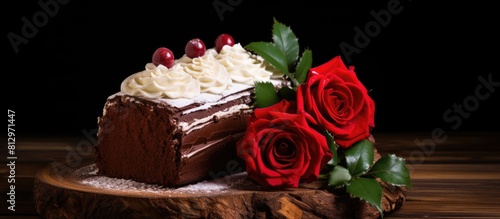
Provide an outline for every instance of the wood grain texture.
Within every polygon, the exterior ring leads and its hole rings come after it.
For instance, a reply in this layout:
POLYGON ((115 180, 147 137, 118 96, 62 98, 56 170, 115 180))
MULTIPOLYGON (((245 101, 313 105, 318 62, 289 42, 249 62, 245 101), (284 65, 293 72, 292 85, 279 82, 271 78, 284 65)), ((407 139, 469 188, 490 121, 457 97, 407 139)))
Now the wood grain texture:
MULTIPOLYGON (((294 189, 272 190, 265 190, 256 184, 250 181, 246 175, 237 174, 227 178, 221 178, 207 182, 230 183, 227 189, 214 191, 209 189, 183 190, 164 188, 153 190, 141 184, 133 184, 124 188, 112 189, 124 185, 105 182, 106 188, 82 182, 86 180, 101 179, 96 173, 96 169, 94 163, 76 169, 77 174, 70 172, 58 173, 53 166, 48 166, 37 173, 34 183, 34 198, 36 211, 45 218, 180 218, 229 218, 233 219, 244 218, 353 218, 374 219, 379 217, 380 213, 372 206, 341 191, 330 191, 303 187, 294 189), (235 184, 235 180, 244 182, 235 184)), ((405 189, 380 182, 383 188, 382 208, 386 214, 403 206, 406 196, 405 189)), ((102 177, 107 180, 111 178, 102 177)))
MULTIPOLYGON (((406 201, 401 208, 384 216, 385 219, 398 218, 463 218, 467 219, 500 218, 500 145, 500 133, 477 132, 473 133, 462 133, 447 132, 447 139, 442 142, 433 144, 421 144, 425 139, 432 139, 426 143, 433 142, 431 133, 423 132, 421 133, 373 133, 377 141, 378 152, 382 154, 391 153, 406 158, 411 171, 413 189, 407 192, 406 201)), ((32 138, 25 137, 17 139, 16 151, 18 155, 16 170, 16 212, 9 211, 4 204, 0 211, 0 219, 12 217, 30 219, 41 218, 35 210, 33 192, 34 181, 36 173, 54 162, 65 163, 71 150, 75 150, 77 144, 88 139, 84 135, 67 138, 54 137, 32 138)), ((0 173, 2 177, 0 187, 4 195, 7 191, 6 177, 8 172, 5 157, 0 157, 0 173)), ((92 160, 92 156, 82 156, 83 160, 92 160)))

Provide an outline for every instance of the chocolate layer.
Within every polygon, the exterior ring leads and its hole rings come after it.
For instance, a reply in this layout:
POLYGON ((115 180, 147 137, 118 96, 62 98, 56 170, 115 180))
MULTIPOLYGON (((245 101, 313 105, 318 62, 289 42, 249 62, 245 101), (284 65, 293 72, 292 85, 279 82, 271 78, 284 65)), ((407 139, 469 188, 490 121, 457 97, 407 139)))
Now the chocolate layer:
POLYGON ((130 179, 137 181, 168 186, 179 186, 244 170, 241 161, 236 155, 235 144, 243 135, 246 128, 246 123, 249 113, 248 106, 251 101, 249 88, 231 94, 212 102, 195 102, 179 107, 164 101, 118 94, 109 98, 104 109, 103 116, 99 118, 98 124, 99 128, 97 150, 97 164, 100 174, 112 177, 130 179))

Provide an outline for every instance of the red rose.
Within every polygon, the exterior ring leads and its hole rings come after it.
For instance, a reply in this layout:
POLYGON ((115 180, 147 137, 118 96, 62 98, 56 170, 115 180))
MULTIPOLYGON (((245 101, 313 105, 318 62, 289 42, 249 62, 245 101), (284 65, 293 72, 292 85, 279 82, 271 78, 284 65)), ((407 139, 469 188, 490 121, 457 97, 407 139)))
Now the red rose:
POLYGON ((244 160, 246 164, 246 170, 249 177, 253 179, 266 188, 277 187, 297 187, 300 181, 311 182, 317 180, 321 169, 332 157, 324 135, 309 127, 305 115, 296 113, 296 103, 284 100, 274 105, 264 108, 256 108, 250 118, 245 136, 238 142, 237 147, 238 156, 244 160))
POLYGON ((359 81, 353 68, 348 69, 342 61, 339 55, 326 63, 310 69, 308 77, 306 81, 298 87, 297 96, 298 111, 308 113, 308 121, 327 130, 334 135, 336 143, 342 147, 346 148, 361 140, 368 138, 371 130, 374 126, 374 118, 375 104, 368 94, 367 88, 359 81))

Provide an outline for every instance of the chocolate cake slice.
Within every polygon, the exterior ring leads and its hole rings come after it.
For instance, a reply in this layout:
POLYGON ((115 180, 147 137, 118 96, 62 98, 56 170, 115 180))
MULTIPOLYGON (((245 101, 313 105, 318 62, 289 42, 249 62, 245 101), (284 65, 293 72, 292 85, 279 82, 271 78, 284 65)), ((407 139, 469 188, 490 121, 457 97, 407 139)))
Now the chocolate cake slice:
POLYGON ((158 48, 153 55, 153 63, 147 63, 144 70, 130 75, 122 82, 120 91, 108 97, 105 103, 102 116, 98 118, 98 140, 96 147, 98 171, 101 175, 172 187, 176 187, 200 181, 243 171, 244 164, 237 156, 235 143, 242 138, 247 127, 247 118, 251 112, 252 97, 256 81, 270 82, 276 85, 282 81, 274 78, 283 78, 260 57, 249 52, 238 43, 225 45, 221 48, 211 48, 196 56, 192 54, 186 54, 174 61, 171 52, 163 47, 158 48))
POLYGON ((189 101, 185 100, 148 98, 127 95, 121 92, 109 97, 104 107, 103 115, 98 119, 97 165, 99 173, 110 177, 130 179, 141 182, 171 186, 179 186, 206 179, 219 177, 239 171, 243 171, 243 165, 236 156, 235 142, 242 137, 246 128, 246 121, 250 110, 252 86, 242 85, 236 85, 222 95, 208 94, 201 94, 198 98, 189 101))

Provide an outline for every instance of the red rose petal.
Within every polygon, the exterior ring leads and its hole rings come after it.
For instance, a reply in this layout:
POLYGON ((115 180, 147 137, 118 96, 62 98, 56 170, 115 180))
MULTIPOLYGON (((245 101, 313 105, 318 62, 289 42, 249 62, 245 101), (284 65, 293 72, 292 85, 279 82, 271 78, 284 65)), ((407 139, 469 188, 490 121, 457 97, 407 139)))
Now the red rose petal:
POLYGON ((344 92, 340 92, 331 89, 326 92, 327 94, 322 99, 322 104, 318 106, 322 109, 321 114, 327 122, 334 123, 338 125, 342 125, 346 123, 350 119, 352 110, 351 109, 351 102, 344 92))
POLYGON ((348 70, 342 60, 340 56, 336 56, 327 62, 323 64, 313 68, 311 68, 311 71, 316 73, 320 75, 323 74, 340 69, 344 70, 342 69, 348 70))
POLYGON ((280 133, 280 135, 275 137, 275 140, 271 141, 266 149, 267 160, 269 161, 269 165, 278 170, 290 168, 293 164, 297 157, 297 149, 295 144, 292 139, 287 138, 289 133, 280 133), (289 154, 285 154, 282 150, 286 149, 282 147, 287 147, 286 150, 288 150, 289 154))
POLYGON ((357 141, 367 137, 375 124, 374 119, 375 104, 368 94, 367 90, 357 77, 353 66, 346 67, 341 58, 337 56, 325 63, 311 69, 306 82, 300 85, 297 91, 297 105, 298 112, 304 113, 309 123, 314 127, 325 128, 332 133, 335 137, 337 144, 343 147, 348 147, 357 141))
POLYGON ((275 137, 276 141, 271 141, 265 150, 267 157, 264 157, 269 160, 269 165, 277 172, 284 176, 289 175, 301 175, 304 171, 304 163, 308 162, 308 160, 304 160, 304 156, 305 150, 300 138, 296 136, 297 131, 296 131, 294 126, 288 126, 287 129, 280 133, 275 137), (275 150, 278 142, 283 138, 292 143, 295 151, 293 157, 289 157, 285 158, 281 156, 276 156, 275 150))
POLYGON ((357 102, 352 105, 353 109, 355 114, 358 114, 361 109, 365 107, 363 102, 368 98, 366 92, 363 91, 360 87, 355 85, 356 84, 349 84, 351 83, 345 85, 348 86, 351 94, 352 94, 352 100, 357 102))
POLYGON ((309 181, 318 177, 319 171, 332 157, 324 136, 309 125, 310 115, 301 113, 295 102, 284 100, 274 105, 266 108, 255 109, 256 113, 250 119, 245 136, 238 143, 238 155, 245 160, 248 176, 260 184, 265 187, 297 187, 301 180, 309 181))

